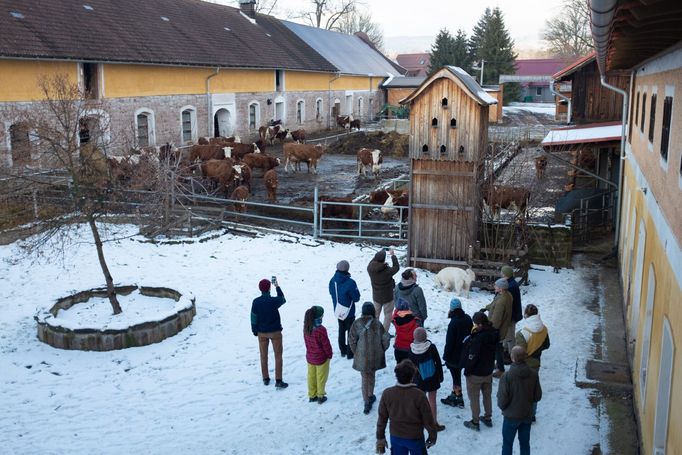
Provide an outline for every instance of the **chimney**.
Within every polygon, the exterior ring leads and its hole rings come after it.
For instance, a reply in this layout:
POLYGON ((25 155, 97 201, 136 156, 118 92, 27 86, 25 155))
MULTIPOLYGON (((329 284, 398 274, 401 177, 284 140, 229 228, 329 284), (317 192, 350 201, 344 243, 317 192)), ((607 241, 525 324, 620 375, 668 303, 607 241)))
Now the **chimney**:
POLYGON ((256 10, 255 7, 256 1, 254 0, 239 0, 240 10, 246 15, 252 19, 255 19, 256 14, 256 10))

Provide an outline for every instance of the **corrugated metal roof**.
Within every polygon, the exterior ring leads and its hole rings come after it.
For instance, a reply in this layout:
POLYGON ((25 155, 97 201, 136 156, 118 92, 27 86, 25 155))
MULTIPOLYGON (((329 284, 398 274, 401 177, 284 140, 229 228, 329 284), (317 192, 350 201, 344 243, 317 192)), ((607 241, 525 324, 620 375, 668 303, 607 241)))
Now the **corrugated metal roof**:
POLYGON ((336 67, 341 74, 368 75, 385 77, 389 75, 397 75, 398 71, 383 55, 373 49, 357 36, 308 26, 287 21, 281 22, 292 31, 301 39, 336 67))

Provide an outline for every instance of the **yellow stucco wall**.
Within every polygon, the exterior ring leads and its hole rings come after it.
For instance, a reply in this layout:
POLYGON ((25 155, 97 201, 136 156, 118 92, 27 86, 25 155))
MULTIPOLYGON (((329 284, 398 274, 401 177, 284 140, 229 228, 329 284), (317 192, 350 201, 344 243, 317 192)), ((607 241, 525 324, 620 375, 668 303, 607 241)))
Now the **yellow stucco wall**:
MULTIPOLYGON (((201 94, 206 92, 206 78, 215 73, 215 69, 117 64, 105 64, 103 70, 105 88, 104 96, 109 98, 143 96, 150 96, 184 94, 201 94)), ((215 76, 210 79, 211 93, 230 93, 268 91, 274 90, 274 70, 245 70, 223 69, 215 76)))
POLYGON ((42 76, 54 76, 60 74, 66 75, 73 83, 77 83, 77 64, 68 62, 34 61, 22 60, 0 60, 0 102, 26 101, 38 100, 42 98, 42 93, 39 86, 39 81, 42 76))
POLYGON ((318 91, 330 89, 330 80, 332 90, 377 90, 385 78, 362 76, 342 76, 337 78, 334 74, 305 72, 287 71, 285 74, 285 87, 287 91, 318 91))
POLYGON ((682 433, 675 430, 682 427, 682 289, 675 275, 682 265, 672 263, 675 256, 669 253, 680 246, 673 240, 660 238, 657 229, 657 224, 662 222, 646 203, 645 197, 635 176, 639 164, 626 161, 624 169, 624 195, 623 222, 628 223, 627 238, 621 240, 621 272, 629 301, 627 310, 629 325, 633 319, 636 264, 636 258, 643 253, 637 250, 638 238, 641 234, 640 229, 640 221, 644 220, 644 228, 646 232, 639 303, 637 331, 634 337, 636 341, 632 365, 633 371, 634 395, 641 426, 643 454, 651 454, 653 450, 655 421, 660 365, 660 360, 664 319, 668 320, 672 329, 673 341, 675 347, 669 413, 666 453, 682 453, 682 433), (651 265, 655 279, 655 289, 651 328, 650 348, 648 354, 648 362, 645 397, 644 401, 640 400, 642 355, 645 326, 647 322, 646 308, 651 265), (636 210, 635 224, 630 223, 636 210), (630 281, 629 292, 627 285, 630 281))

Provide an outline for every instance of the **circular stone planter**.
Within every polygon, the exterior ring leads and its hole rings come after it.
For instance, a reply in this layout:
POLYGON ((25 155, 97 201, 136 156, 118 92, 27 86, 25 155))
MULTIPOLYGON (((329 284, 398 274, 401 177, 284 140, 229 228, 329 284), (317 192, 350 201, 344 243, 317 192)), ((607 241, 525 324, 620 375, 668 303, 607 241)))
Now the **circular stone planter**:
POLYGON ((72 329, 63 326, 57 316, 59 310, 67 310, 77 304, 86 302, 94 297, 107 298, 106 288, 92 289, 59 299, 51 308, 39 312, 34 318, 37 323, 37 335, 40 340, 56 348, 72 350, 101 351, 107 351, 147 345, 159 342, 178 333, 191 323, 196 313, 195 299, 186 297, 173 289, 161 287, 129 286, 115 286, 115 294, 126 296, 136 291, 143 296, 175 300, 174 313, 169 316, 164 314, 163 319, 141 322, 129 327, 113 329, 81 328, 72 329))

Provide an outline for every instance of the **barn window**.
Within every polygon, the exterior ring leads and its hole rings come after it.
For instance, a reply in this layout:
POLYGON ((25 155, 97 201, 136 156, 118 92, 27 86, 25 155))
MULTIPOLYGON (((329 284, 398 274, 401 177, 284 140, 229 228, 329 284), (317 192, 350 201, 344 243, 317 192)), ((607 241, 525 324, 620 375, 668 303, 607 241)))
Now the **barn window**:
POLYGON ((438 122, 437 118, 433 118, 431 122, 431 126, 435 128, 439 127, 438 126, 438 122))
POLYGON ((143 109, 137 111, 135 116, 136 134, 137 146, 144 147, 155 145, 154 126, 154 113, 150 110, 143 109))
POLYGON ((670 135, 670 129, 672 116, 672 112, 673 96, 666 96, 664 99, 663 110, 662 129, 661 138, 660 153, 663 160, 667 162, 668 156, 669 141, 670 135))
POLYGON ((249 104, 248 109, 248 113, 249 129, 255 130, 259 127, 260 123, 260 104, 254 101, 249 104))
POLYGON ((305 119, 305 102, 302 100, 298 100, 296 106, 296 119, 298 124, 303 124, 303 123, 305 119))
POLYGON ((640 128, 640 132, 643 133, 644 131, 645 116, 646 110, 646 93, 643 93, 642 98, 642 103, 641 114, 640 121, 641 119, 640 128))
POLYGON ((189 106, 181 108, 181 138, 183 143, 192 142, 196 140, 197 132, 196 123, 196 108, 189 106))
POLYGON ((450 121, 450 127, 453 128, 457 128, 457 122, 455 118, 452 118, 450 121))
POLYGON ((441 145, 440 148, 440 152, 442 158, 445 155, 447 155, 447 147, 445 145, 441 145))
POLYGON ((99 98, 99 92, 98 65, 95 63, 82 63, 81 67, 82 81, 83 92, 86 99, 95 99, 99 98))
POLYGON ((542 94, 542 87, 537 87, 536 90, 536 96, 541 96, 542 94))
POLYGON ((443 98, 441 102, 441 104, 443 108, 447 108, 448 106, 448 100, 447 98, 443 98))
POLYGON ((428 155, 429 153, 429 148, 427 144, 424 144, 422 147, 422 155, 428 155))
POLYGON ((275 91, 280 92, 280 91, 284 91, 284 71, 282 70, 275 70, 275 91))
POLYGON ((648 138, 649 142, 653 142, 655 124, 656 106, 657 96, 654 92, 651 97, 650 118, 649 123, 648 138))
POLYGON ((29 163, 31 158, 31 147, 30 132, 28 126, 24 123, 17 123, 9 126, 10 144, 13 165, 18 166, 24 165, 29 163))
POLYGON ((316 119, 317 121, 321 121, 322 120, 323 102, 321 98, 318 98, 316 101, 316 119))

